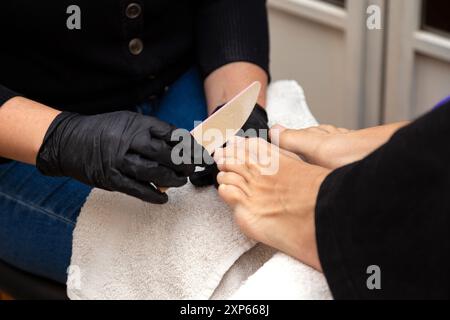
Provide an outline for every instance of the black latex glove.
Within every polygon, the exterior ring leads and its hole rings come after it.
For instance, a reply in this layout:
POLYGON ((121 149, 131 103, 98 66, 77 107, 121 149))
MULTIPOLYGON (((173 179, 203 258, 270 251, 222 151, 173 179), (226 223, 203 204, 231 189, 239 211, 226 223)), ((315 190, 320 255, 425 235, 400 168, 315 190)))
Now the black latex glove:
MULTIPOLYGON (((241 131, 236 135, 248 138, 255 137, 260 137, 269 140, 268 131, 269 131, 268 122, 268 117, 265 109, 258 104, 257 103, 249 118, 243 126, 241 131), (261 129, 265 129, 261 132, 259 130, 261 129)), ((217 182, 216 178, 219 171, 215 163, 210 165, 206 165, 204 170, 193 173, 190 177, 190 180, 192 184, 198 187, 202 187, 212 185, 216 185, 217 188, 217 182)), ((223 106, 219 106, 221 107, 216 108, 215 112, 223 106)))
MULTIPOLYGON (((168 201, 167 195, 156 189, 150 182, 159 187, 179 187, 185 184, 189 175, 193 173, 195 168, 195 164, 186 164, 174 165, 171 160, 172 147, 179 142, 171 142, 171 135, 175 127, 155 118, 128 111, 115 112, 91 116, 86 116, 68 112, 64 112, 57 116, 48 129, 37 157, 36 166, 44 175, 53 176, 69 176, 91 186, 113 191, 119 191, 149 202, 162 204, 168 201)), ((181 138, 184 142, 195 143, 191 135, 186 130, 186 135, 181 138)))

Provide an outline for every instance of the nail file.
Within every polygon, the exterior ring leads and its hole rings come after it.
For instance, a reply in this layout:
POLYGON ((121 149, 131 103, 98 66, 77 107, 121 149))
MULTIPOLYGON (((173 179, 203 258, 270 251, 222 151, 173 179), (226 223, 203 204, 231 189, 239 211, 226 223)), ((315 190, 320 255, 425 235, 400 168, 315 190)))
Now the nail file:
MULTIPOLYGON (((228 141, 233 138, 236 134, 243 126, 250 116, 257 102, 261 88, 261 82, 254 82, 208 118, 193 129, 191 133, 198 143, 204 147, 211 156, 216 149, 221 147, 228 141)), ((165 192, 169 188, 159 188, 160 192, 165 192)))

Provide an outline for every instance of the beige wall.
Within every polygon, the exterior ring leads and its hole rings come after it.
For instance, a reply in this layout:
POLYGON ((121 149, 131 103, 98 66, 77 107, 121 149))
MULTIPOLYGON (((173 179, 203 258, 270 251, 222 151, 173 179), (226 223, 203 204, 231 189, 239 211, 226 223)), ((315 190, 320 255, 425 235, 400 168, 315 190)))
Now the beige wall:
POLYGON ((345 36, 343 32, 306 19, 301 19, 294 15, 273 8, 269 10, 271 35, 271 67, 273 80, 286 79, 295 79, 304 88, 309 105, 313 113, 321 123, 332 123, 341 126, 349 126, 353 123, 345 118, 342 111, 344 107, 345 69, 345 36))

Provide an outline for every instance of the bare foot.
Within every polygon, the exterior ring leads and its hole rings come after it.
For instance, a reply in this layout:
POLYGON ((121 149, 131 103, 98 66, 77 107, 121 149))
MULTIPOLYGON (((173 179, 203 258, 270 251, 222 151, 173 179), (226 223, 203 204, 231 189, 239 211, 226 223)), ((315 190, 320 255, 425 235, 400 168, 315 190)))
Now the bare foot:
POLYGON ((235 219, 245 234, 252 238, 282 251, 321 271, 316 245, 314 216, 316 200, 321 184, 330 170, 308 164, 298 158, 294 158, 281 152, 277 147, 261 139, 244 139, 238 137, 224 149, 217 150, 214 156, 220 171, 218 176, 219 194, 234 210, 235 219))
POLYGON ((334 169, 362 159, 389 140, 392 135, 399 129, 407 124, 407 122, 402 122, 354 131, 329 125, 323 125, 299 130, 287 129, 279 125, 273 126, 270 132, 272 142, 276 144, 281 148, 296 154, 309 163, 332 169, 334 169))
POLYGON ((275 125, 270 132, 271 138, 273 142, 283 149, 292 152, 296 154, 309 163, 332 169, 334 169, 349 163, 354 159, 352 150, 350 149, 352 142, 348 137, 351 130, 336 127, 329 125, 322 125, 299 130, 287 129, 279 125, 275 125))

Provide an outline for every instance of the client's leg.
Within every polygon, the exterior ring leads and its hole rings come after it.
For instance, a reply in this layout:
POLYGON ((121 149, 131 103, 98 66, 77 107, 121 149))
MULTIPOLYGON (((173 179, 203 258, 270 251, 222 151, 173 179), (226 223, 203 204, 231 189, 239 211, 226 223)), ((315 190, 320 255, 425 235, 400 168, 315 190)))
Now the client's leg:
POLYGON ((194 126, 194 121, 203 121, 207 116, 207 110, 206 99, 204 94, 203 83, 199 73, 196 68, 192 68, 169 87, 169 89, 165 94, 160 101, 150 104, 150 110, 149 114, 183 129, 192 130, 194 126))
POLYGON ((72 233, 81 208, 90 192, 91 188, 70 178, 55 178, 43 176, 35 167, 17 162, 11 162, 0 165, 0 256, 1 260, 25 271, 64 283, 66 279, 66 270, 70 263, 72 244, 72 233))

